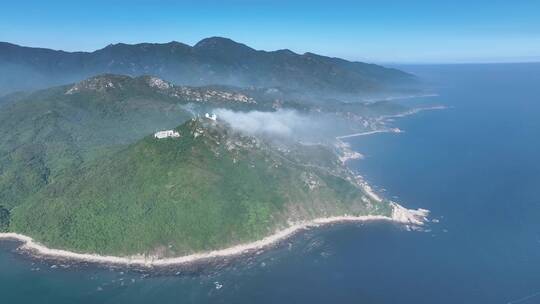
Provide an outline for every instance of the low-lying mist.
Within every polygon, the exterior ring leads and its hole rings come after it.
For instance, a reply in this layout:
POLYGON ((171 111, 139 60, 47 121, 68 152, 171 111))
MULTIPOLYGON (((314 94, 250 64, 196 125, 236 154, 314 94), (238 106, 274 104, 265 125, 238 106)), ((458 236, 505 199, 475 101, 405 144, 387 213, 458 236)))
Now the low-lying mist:
POLYGON ((332 114, 299 112, 295 110, 285 109, 281 109, 274 112, 251 111, 247 112, 234 111, 227 109, 220 108, 213 111, 219 119, 225 121, 235 130, 242 133, 253 136, 260 136, 276 140, 290 140, 310 142, 330 142, 334 141, 336 136, 347 134, 353 131, 350 125, 350 121, 332 114))
POLYGON ((259 111, 241 112, 237 112, 226 109, 217 109, 215 112, 219 118, 230 124, 232 128, 243 133, 254 135, 263 135, 283 137, 289 137, 306 131, 306 129, 313 129, 318 124, 313 121, 293 110, 279 110, 275 112, 263 112, 259 111))

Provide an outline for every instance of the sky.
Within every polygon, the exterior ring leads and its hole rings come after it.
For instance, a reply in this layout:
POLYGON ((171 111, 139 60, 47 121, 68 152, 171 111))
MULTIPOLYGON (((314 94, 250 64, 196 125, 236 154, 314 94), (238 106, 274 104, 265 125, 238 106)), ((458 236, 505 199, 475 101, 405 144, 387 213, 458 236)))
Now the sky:
POLYGON ((0 7, 0 40, 22 45, 74 51, 93 51, 112 43, 169 42, 174 40, 192 45, 204 38, 212 36, 223 36, 262 50, 290 49, 299 53, 310 52, 352 60, 382 63, 453 63, 476 62, 517 62, 540 61, 540 0, 518 1, 480 0, 426 1, 414 0, 392 1, 387 0, 371 1, 323 1, 243 0, 199 1, 142 0, 44 1, 6 1, 0 7))

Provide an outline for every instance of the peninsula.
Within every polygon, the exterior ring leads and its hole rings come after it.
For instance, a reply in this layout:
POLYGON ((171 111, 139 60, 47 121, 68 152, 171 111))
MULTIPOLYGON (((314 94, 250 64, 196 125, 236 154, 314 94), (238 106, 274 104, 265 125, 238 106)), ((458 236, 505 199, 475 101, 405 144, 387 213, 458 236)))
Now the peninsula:
MULTIPOLYGON (((411 110, 390 102, 347 102, 326 97, 314 98, 298 88, 237 87, 229 85, 180 86, 154 76, 133 77, 115 74, 102 74, 78 82, 36 91, 11 94, 0 98, 0 238, 14 238, 24 242, 23 248, 37 255, 115 263, 147 265, 172 264, 241 253, 269 246, 304 228, 345 221, 385 220, 410 225, 423 225, 427 210, 407 210, 396 203, 377 196, 365 182, 347 168, 345 161, 356 153, 347 150, 336 135, 349 133, 378 132, 385 125, 378 117, 398 114, 411 110), (256 129, 249 126, 260 118, 265 118, 256 129), (223 119, 211 113, 227 114, 223 119), (324 131, 312 132, 314 127, 324 131)), ((221 39, 211 39, 193 48, 195 53, 225 43, 234 49, 243 47, 221 39)), ((364 66, 330 60, 343 67, 360 69, 364 66)), ((301 62, 312 55, 292 56, 301 62)), ((396 76, 402 72, 379 68, 396 76)), ((260 56, 278 56, 272 53, 260 56)))

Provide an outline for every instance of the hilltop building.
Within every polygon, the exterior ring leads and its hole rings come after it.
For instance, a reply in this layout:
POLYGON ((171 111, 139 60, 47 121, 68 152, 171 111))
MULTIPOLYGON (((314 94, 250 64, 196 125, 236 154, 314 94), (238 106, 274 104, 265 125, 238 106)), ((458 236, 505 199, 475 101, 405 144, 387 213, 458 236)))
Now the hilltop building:
POLYGON ((159 131, 154 134, 154 137, 158 139, 169 138, 176 138, 180 137, 180 135, 177 131, 171 130, 165 130, 163 131, 159 131))
POLYGON ((212 114, 206 113, 205 116, 208 119, 213 120, 211 121, 216 121, 217 119, 217 118, 216 114, 212 114))

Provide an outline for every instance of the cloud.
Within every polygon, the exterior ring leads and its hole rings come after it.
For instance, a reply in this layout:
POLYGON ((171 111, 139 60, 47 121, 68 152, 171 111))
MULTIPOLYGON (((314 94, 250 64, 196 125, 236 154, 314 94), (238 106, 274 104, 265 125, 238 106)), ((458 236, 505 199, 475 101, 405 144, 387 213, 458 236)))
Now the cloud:
POLYGON ((285 137, 289 137, 301 134, 309 130, 310 126, 315 126, 307 116, 302 115, 295 111, 291 110, 279 110, 275 112, 263 112, 259 111, 241 112, 237 112, 225 109, 218 109, 214 111, 218 118, 225 121, 230 124, 233 129, 247 134, 254 135, 260 134, 265 135, 285 137))

